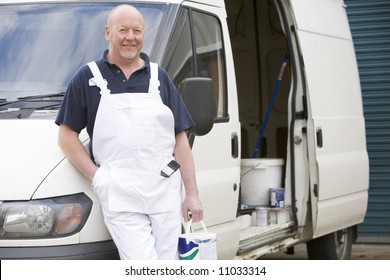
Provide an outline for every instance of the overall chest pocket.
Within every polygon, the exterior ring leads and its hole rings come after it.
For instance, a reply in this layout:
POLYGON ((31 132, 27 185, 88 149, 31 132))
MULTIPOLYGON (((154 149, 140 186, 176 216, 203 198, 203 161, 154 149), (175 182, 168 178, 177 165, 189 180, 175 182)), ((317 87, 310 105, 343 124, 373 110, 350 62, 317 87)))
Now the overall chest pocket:
POLYGON ((162 105, 149 98, 135 98, 132 102, 118 103, 115 107, 113 114, 115 120, 118 139, 121 145, 128 147, 153 145, 157 137, 157 133, 158 117, 162 117, 159 113, 160 108, 162 105))

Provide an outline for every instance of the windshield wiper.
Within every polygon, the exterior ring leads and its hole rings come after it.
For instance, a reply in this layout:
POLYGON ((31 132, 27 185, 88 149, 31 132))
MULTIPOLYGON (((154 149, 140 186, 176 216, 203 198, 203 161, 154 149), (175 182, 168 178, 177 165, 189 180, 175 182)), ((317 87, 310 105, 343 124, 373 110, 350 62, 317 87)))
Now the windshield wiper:
POLYGON ((40 95, 35 95, 16 98, 19 100, 9 101, 10 102, 5 101, 4 103, 0 103, 0 107, 3 109, 31 109, 40 110, 51 109, 55 109, 59 107, 62 101, 65 92, 60 92, 60 93, 40 95))
POLYGON ((62 99, 64 96, 65 92, 60 92, 59 93, 49 94, 39 95, 35 95, 20 97, 16 98, 21 101, 30 101, 40 99, 40 100, 45 99, 56 101, 62 101, 62 99))

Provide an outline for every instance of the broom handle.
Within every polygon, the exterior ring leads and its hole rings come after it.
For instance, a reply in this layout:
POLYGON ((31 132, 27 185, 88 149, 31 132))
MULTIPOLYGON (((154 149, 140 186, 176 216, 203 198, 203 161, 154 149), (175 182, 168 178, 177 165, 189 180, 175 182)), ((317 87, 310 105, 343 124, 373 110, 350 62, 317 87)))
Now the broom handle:
POLYGON ((256 158, 258 151, 260 147, 261 143, 265 130, 271 111, 272 108, 275 101, 276 97, 282 78, 284 74, 285 68, 287 64, 288 60, 287 55, 286 55, 279 72, 278 79, 275 86, 271 100, 267 110, 266 116, 261 128, 257 142, 255 149, 253 153, 252 158, 256 158))

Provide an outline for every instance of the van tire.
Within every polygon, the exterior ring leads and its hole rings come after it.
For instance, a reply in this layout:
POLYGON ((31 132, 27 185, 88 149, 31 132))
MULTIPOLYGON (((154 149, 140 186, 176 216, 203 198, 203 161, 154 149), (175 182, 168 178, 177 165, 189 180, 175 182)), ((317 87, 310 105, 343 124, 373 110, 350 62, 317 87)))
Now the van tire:
POLYGON ((335 232, 329 234, 312 240, 306 243, 307 249, 308 258, 311 260, 347 260, 351 259, 352 241, 353 243, 354 235, 353 228, 351 227, 335 232))

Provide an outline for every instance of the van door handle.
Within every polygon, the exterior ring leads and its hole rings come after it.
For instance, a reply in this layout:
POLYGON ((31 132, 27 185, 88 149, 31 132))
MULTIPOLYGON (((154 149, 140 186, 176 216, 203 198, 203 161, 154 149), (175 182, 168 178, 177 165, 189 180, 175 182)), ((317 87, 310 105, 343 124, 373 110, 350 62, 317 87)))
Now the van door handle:
POLYGON ((316 133, 317 143, 317 147, 322 148, 323 146, 323 140, 322 129, 318 129, 316 133))
POLYGON ((231 140, 231 153, 233 158, 238 158, 239 153, 238 148, 239 150, 238 146, 239 148, 238 141, 238 136, 236 135, 234 135, 231 140))

